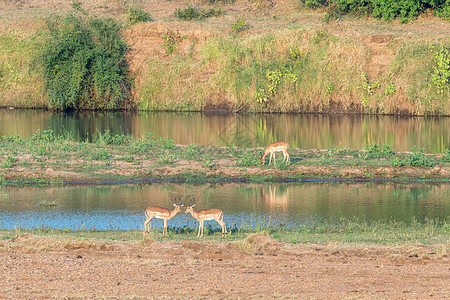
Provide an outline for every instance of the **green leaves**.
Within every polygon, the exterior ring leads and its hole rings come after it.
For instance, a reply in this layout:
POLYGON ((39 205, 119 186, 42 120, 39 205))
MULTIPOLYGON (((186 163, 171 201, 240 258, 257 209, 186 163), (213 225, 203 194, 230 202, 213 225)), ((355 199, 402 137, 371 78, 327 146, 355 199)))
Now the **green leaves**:
POLYGON ((47 20, 47 35, 41 37, 41 44, 36 54, 35 60, 42 66, 50 106, 59 109, 117 109, 122 108, 130 94, 131 84, 128 78, 128 65, 126 61, 126 54, 129 48, 121 38, 120 33, 121 27, 111 19, 102 19, 91 17, 81 9, 69 12, 65 17, 56 17, 47 20))

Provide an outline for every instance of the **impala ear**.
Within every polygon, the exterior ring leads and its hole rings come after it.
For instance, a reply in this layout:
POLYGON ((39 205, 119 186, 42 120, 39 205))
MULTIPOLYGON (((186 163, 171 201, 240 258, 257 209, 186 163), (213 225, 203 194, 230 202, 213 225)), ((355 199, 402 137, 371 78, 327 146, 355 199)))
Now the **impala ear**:
POLYGON ((193 207, 197 204, 194 204, 189 207, 193 207))
POLYGON ((172 204, 176 207, 178 205, 175 203, 172 204))

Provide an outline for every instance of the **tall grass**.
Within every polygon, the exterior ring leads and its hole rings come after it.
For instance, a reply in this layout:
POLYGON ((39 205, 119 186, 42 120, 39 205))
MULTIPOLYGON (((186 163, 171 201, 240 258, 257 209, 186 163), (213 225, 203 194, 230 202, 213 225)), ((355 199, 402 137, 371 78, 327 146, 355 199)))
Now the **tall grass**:
POLYGON ((140 108, 154 110, 165 109, 200 110, 205 106, 217 106, 223 104, 234 109, 255 112, 303 112, 354 111, 368 113, 397 114, 450 114, 450 96, 448 88, 440 90, 432 83, 432 75, 435 55, 432 45, 422 42, 399 42, 395 45, 397 52, 389 68, 381 75, 367 75, 371 51, 353 40, 335 36, 323 31, 308 31, 292 29, 269 34, 256 35, 230 36, 222 35, 209 39, 200 49, 196 58, 190 57, 186 58, 178 54, 161 62, 152 62, 139 87, 140 108))
POLYGON ((47 97, 44 95, 42 83, 38 75, 31 72, 30 67, 30 55, 33 49, 33 40, 29 37, 22 38, 12 32, 0 35, 0 106, 25 107, 29 108, 34 107, 47 107, 47 97))

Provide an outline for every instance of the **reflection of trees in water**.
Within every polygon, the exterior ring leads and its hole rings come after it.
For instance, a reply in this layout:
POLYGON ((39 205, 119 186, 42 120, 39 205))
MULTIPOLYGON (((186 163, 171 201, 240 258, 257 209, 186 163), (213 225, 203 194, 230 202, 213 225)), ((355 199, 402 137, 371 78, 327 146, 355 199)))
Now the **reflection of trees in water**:
POLYGON ((33 110, 0 110, 0 135, 18 135, 24 137, 31 135, 38 129, 43 130, 50 129, 57 133, 65 132, 79 141, 83 141, 99 132, 109 130, 114 134, 132 134, 139 138, 147 132, 153 132, 157 138, 171 139, 182 144, 196 143, 202 145, 226 146, 231 144, 241 147, 265 146, 273 141, 287 141, 291 148, 314 149, 325 149, 338 145, 351 149, 362 149, 368 144, 390 144, 394 151, 407 151, 414 146, 425 148, 426 152, 443 152, 450 144, 450 118, 429 118, 378 116, 305 114, 301 115, 289 114, 259 114, 255 115, 233 114, 225 114, 130 112, 125 113, 115 112, 74 112, 68 113, 33 110))

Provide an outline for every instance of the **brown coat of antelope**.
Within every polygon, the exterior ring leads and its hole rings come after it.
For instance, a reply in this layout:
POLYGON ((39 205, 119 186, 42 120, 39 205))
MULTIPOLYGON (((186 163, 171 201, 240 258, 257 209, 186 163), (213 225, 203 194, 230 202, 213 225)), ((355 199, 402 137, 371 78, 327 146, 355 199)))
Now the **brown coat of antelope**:
POLYGON ((228 233, 226 228, 226 224, 223 221, 223 217, 224 215, 222 210, 214 208, 208 209, 204 209, 197 212, 194 211, 193 208, 195 205, 195 199, 191 199, 190 203, 187 206, 185 213, 191 213, 192 217, 199 221, 199 224, 198 237, 203 237, 203 235, 204 221, 211 220, 215 220, 222 228, 222 236, 228 233))
POLYGON ((264 165, 266 156, 270 153, 269 165, 271 164, 272 156, 274 160, 274 164, 276 164, 275 155, 274 153, 278 151, 283 152, 284 157, 282 162, 286 161, 290 161, 290 157, 287 151, 289 144, 285 142, 273 142, 275 143, 270 143, 265 150, 264 154, 262 155, 260 159, 262 164, 264 165))
POLYGON ((184 205, 179 197, 175 197, 173 205, 175 206, 175 210, 171 211, 169 209, 156 206, 152 206, 148 207, 145 211, 145 214, 147 218, 145 222, 144 223, 144 231, 149 232, 150 230, 150 225, 151 227, 150 221, 155 217, 160 219, 164 219, 164 221, 163 236, 168 234, 167 233, 167 221, 174 217, 178 212, 181 212, 181 207, 184 206, 184 205), (179 202, 177 203, 176 201, 178 198, 179 202))

